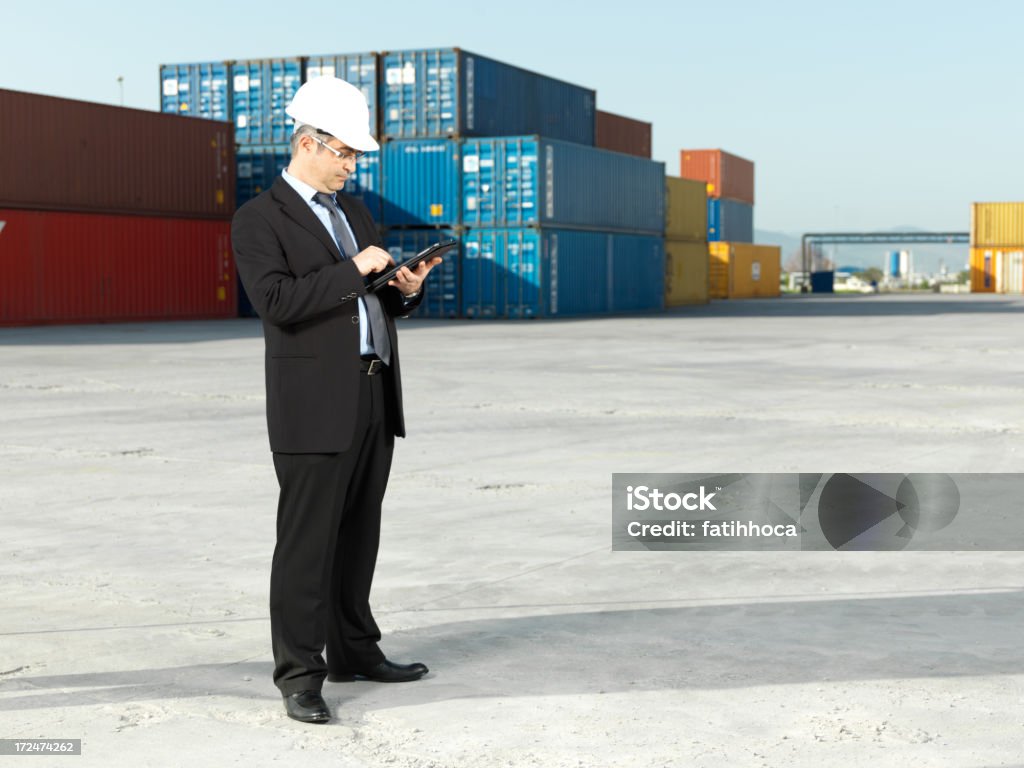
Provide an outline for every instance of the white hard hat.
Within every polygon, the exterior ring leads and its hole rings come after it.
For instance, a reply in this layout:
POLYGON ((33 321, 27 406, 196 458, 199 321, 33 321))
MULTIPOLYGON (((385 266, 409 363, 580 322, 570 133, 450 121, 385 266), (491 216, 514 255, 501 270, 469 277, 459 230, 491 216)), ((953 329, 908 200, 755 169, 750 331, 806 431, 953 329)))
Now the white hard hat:
POLYGON ((298 124, 308 124, 339 139, 354 150, 363 151, 379 150, 379 144, 369 133, 369 111, 365 97, 359 89, 347 82, 336 77, 325 76, 312 79, 299 88, 285 111, 298 124))

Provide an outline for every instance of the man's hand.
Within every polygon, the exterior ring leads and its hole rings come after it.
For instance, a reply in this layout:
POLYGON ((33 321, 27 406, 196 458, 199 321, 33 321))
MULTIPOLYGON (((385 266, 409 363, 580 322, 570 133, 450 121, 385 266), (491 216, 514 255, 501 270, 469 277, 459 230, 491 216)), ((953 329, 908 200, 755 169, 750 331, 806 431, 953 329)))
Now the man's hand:
POLYGON ((410 296, 420 291, 424 280, 431 269, 442 262, 442 257, 435 257, 427 261, 421 262, 412 270, 403 266, 396 275, 388 284, 396 287, 405 296, 410 296))
POLYGON ((370 246, 353 257, 352 260, 356 265, 360 275, 364 277, 373 272, 380 272, 385 270, 394 264, 394 260, 388 252, 376 246, 370 246))

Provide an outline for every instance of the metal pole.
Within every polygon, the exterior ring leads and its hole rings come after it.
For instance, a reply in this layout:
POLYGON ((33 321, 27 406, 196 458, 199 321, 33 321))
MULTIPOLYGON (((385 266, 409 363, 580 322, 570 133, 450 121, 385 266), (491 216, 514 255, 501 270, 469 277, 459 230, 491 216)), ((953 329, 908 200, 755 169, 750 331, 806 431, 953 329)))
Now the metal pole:
POLYGON ((803 234, 801 241, 801 250, 802 256, 801 263, 803 272, 800 292, 804 293, 808 292, 808 288, 807 283, 809 279, 810 272, 809 267, 808 240, 808 234, 803 234))

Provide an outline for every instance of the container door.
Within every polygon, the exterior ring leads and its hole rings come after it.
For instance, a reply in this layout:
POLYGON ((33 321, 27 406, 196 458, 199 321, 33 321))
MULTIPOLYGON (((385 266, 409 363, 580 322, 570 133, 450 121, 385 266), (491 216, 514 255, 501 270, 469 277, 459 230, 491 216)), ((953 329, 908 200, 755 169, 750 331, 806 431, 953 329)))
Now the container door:
MULTIPOLYGON (((503 262, 500 272, 505 285, 507 317, 531 317, 543 315, 544 299, 542 292, 542 252, 540 238, 537 230, 524 228, 509 229, 503 262)), ((553 290, 557 290, 556 283, 553 290)))
POLYGON ((1004 273, 1003 288, 1005 293, 1014 294, 1019 294, 1024 293, 1024 251, 1003 252, 1003 269, 1004 273))
POLYGON ((470 226, 494 227, 500 224, 497 208, 502 191, 499 182, 500 161, 498 154, 501 139, 480 139, 464 141, 462 163, 463 223, 470 226))
POLYGON ((504 251, 504 242, 509 233, 504 230, 478 230, 475 234, 467 235, 464 245, 462 265, 462 295, 461 300, 463 316, 471 318, 500 316, 504 311, 503 286, 499 273, 503 271, 501 267, 499 250, 504 251))
POLYGON ((541 181, 538 177, 538 158, 539 142, 529 138, 509 138, 500 143, 504 156, 502 165, 498 170, 501 175, 495 177, 495 194, 498 198, 499 218, 508 226, 521 226, 541 222, 541 213, 539 209, 541 202, 541 181))

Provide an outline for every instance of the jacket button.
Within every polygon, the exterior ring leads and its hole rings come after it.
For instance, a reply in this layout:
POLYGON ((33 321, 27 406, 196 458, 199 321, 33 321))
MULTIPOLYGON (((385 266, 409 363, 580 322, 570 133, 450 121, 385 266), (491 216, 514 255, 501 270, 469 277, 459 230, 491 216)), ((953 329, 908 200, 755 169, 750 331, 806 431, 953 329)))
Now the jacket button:
POLYGON ((359 318, 357 314, 356 316, 352 316, 351 319, 352 324, 358 324, 359 322, 359 318))

